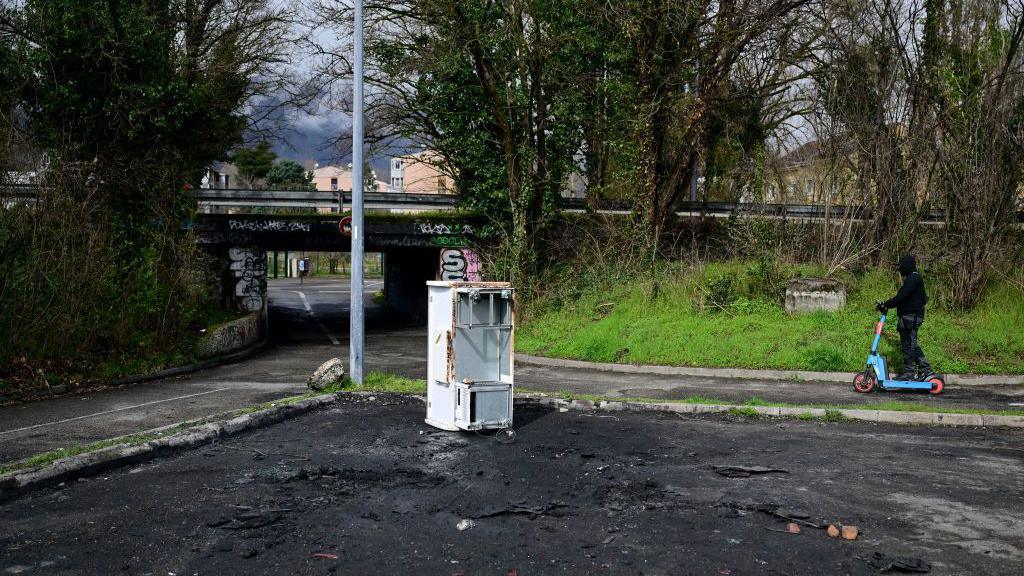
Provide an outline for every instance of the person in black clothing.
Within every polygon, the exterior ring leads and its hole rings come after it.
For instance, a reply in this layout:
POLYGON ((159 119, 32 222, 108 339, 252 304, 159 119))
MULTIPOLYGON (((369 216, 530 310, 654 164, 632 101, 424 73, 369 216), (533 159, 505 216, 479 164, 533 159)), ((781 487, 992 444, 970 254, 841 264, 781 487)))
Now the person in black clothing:
POLYGON ((917 270, 915 256, 906 254, 899 259, 899 270, 904 282, 894 297, 880 304, 878 308, 883 313, 892 308, 897 308, 898 320, 897 326, 904 362, 904 372, 894 379, 905 381, 915 379, 924 379, 932 374, 932 369, 925 357, 918 340, 918 332, 924 320, 925 306, 928 300, 923 280, 917 270))

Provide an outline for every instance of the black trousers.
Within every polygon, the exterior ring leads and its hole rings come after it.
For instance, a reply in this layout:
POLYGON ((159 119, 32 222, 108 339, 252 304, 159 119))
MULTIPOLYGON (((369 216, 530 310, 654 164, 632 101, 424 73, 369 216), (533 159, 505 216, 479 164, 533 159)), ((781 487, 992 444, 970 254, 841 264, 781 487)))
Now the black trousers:
POLYGON ((918 337, 918 332, 924 320, 924 316, 920 314, 904 314, 899 317, 897 328, 900 338, 900 343, 904 361, 904 372, 926 374, 932 370, 919 344, 918 337))

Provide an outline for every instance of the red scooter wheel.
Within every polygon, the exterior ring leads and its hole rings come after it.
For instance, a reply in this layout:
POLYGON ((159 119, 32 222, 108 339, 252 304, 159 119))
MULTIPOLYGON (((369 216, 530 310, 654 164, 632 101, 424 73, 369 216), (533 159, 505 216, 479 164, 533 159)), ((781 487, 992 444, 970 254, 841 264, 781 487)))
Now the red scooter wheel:
POLYGON ((856 374, 853 380, 853 386, 855 391, 859 393, 870 393, 875 387, 877 382, 875 376, 867 372, 863 372, 856 374))
POLYGON ((943 392, 944 384, 943 378, 935 377, 929 380, 929 382, 932 386, 930 390, 929 389, 930 394, 937 395, 941 394, 943 392))

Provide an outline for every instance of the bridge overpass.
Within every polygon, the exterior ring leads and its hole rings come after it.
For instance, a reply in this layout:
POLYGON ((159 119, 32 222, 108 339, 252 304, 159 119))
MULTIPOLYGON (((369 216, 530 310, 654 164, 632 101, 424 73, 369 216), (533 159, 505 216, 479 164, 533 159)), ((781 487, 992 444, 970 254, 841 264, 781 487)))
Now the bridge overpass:
MULTIPOLYGON (((218 259, 222 288, 227 288, 226 296, 232 298, 243 310, 259 310, 265 305, 269 251, 302 252, 345 252, 351 250, 351 220, 346 214, 329 214, 269 215, 257 214, 199 214, 188 226, 195 234, 197 242, 218 259), (223 286, 225 278, 231 278, 229 286, 223 286)), ((479 256, 470 248, 480 239, 478 222, 453 212, 448 216, 432 212, 421 216, 372 213, 366 216, 364 243, 366 251, 381 253, 384 277, 384 299, 389 308, 416 321, 425 320, 426 302, 425 282, 439 278, 453 280, 479 280, 479 256)))

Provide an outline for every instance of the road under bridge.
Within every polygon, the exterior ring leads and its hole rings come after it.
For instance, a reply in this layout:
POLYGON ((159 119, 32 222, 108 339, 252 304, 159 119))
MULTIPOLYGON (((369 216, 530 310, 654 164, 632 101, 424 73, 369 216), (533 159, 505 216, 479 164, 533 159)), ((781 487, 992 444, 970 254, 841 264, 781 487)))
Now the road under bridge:
MULTIPOLYGON (((425 321, 426 301, 425 282, 429 280, 480 280, 479 257, 472 247, 481 240, 478 221, 453 215, 434 215, 367 214, 364 249, 382 254, 384 303, 391 309, 416 321, 425 321)), ((226 214, 200 214, 189 226, 195 234, 198 243, 219 259, 222 287, 239 308, 255 312, 265 307, 268 263, 267 251, 312 252, 347 252, 351 250, 351 218, 342 214, 293 215, 226 214)))

